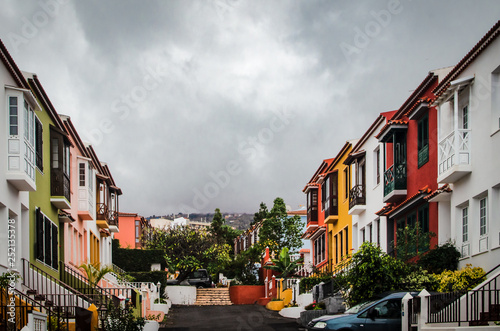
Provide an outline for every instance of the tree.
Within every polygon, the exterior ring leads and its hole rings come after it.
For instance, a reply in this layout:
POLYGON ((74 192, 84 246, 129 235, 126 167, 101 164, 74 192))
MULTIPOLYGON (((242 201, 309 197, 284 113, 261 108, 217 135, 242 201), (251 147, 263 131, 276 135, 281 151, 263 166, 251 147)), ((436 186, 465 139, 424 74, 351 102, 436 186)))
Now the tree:
POLYGON ((401 281, 410 271, 404 262, 390 256, 383 252, 380 247, 376 246, 372 243, 364 242, 358 251, 351 258, 348 270, 335 280, 340 284, 346 303, 350 306, 372 299, 375 295, 387 291, 399 290, 401 281))
POLYGON ((210 230, 209 230, 218 240, 218 241, 222 238, 223 232, 223 227, 225 224, 225 220, 221 213, 219 208, 215 208, 215 213, 213 219, 211 223, 210 230))
POLYGON ((253 225, 258 223, 262 221, 267 218, 269 212, 265 203, 263 202, 261 202, 260 206, 259 211, 254 214, 254 217, 250 225, 253 225))
POLYGON ((179 271, 178 282, 182 282, 192 272, 200 268, 206 268, 211 272, 217 267, 221 267, 227 265, 230 261, 230 257, 231 245, 217 243, 214 236, 204 231, 196 231, 187 227, 178 226, 180 227, 170 228, 163 230, 155 229, 151 234, 151 239, 146 243, 146 248, 151 249, 163 249, 165 253, 165 258, 169 271, 179 271))
MULTIPOLYGON (((212 222, 210 226, 209 231, 214 237, 216 242, 220 245, 228 245, 233 247, 235 238, 241 234, 241 231, 233 229, 233 228, 225 224, 225 219, 221 213, 219 208, 216 208, 214 216, 212 222)), ((234 257, 234 252, 231 248, 230 255, 234 257)))
POLYGON ((302 246, 302 242, 301 237, 303 226, 300 216, 296 215, 292 217, 286 214, 286 206, 282 198, 277 197, 274 201, 273 207, 262 223, 262 226, 259 231, 259 242, 262 247, 269 247, 270 253, 279 254, 283 248, 287 247, 292 253, 302 246))

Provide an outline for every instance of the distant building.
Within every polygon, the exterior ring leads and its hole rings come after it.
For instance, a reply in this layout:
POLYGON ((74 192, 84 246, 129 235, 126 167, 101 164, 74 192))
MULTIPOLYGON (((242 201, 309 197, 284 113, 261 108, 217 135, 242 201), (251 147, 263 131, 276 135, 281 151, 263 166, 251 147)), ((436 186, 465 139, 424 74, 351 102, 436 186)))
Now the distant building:
POLYGON ((151 227, 149 223, 145 218, 141 216, 136 213, 119 213, 120 225, 120 232, 115 233, 115 239, 118 239, 121 247, 125 248, 129 248, 142 249, 144 241, 144 236, 148 233, 147 229, 151 227))

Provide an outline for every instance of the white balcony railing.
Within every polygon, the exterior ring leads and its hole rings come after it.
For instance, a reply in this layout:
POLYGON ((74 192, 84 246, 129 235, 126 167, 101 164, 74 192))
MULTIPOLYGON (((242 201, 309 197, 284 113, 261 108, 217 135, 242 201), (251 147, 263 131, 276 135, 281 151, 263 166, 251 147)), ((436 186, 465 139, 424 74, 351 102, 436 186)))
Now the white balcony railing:
POLYGON ((439 164, 439 175, 443 174, 455 165, 470 165, 471 139, 470 140, 471 129, 459 129, 452 132, 439 142, 438 160, 439 164))

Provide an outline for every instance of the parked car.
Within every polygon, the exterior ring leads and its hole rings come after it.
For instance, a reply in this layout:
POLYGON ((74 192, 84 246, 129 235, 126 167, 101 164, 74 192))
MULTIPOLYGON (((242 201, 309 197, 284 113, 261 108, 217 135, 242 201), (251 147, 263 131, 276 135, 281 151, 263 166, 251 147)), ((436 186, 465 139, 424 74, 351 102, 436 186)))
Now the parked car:
POLYGON ((199 269, 189 274, 187 278, 184 281, 180 282, 175 279, 167 281, 167 285, 172 285, 187 284, 195 286, 198 288, 211 288, 213 283, 211 278, 206 269, 199 269))
MULTIPOLYGON (((382 299, 366 302, 348 309, 344 314, 336 315, 326 315, 313 319, 307 326, 308 330, 338 330, 349 331, 368 330, 401 331, 402 299, 407 292, 396 292, 383 297, 382 299)), ((415 292, 409 293, 414 296, 418 294, 415 292)))

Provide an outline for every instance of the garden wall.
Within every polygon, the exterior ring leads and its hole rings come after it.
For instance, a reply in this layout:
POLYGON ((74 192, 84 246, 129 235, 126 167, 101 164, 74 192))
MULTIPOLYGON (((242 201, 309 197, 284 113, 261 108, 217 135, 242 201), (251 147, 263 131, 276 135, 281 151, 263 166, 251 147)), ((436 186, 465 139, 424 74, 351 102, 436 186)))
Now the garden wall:
POLYGON ((254 304, 261 298, 265 296, 265 292, 264 285, 234 285, 229 287, 230 296, 232 303, 236 305, 250 304, 254 304))

